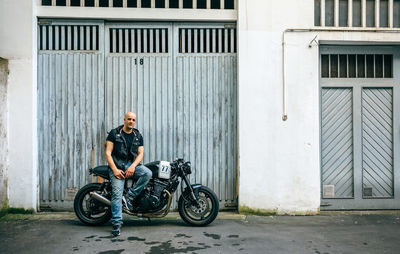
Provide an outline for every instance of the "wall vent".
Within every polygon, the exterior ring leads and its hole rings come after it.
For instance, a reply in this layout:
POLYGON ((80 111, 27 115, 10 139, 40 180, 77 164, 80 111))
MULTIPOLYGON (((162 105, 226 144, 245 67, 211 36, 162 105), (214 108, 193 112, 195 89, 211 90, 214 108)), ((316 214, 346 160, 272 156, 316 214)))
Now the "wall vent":
POLYGON ((78 50, 95 51, 99 50, 99 27, 95 25, 86 26, 82 25, 39 25, 39 44, 38 46, 39 50, 48 50, 52 51, 65 50, 78 50))
POLYGON ((335 186, 333 185, 323 185, 323 198, 335 198, 335 186))
POLYGON ((236 49, 237 45, 236 40, 236 28, 183 28, 179 30, 179 53, 236 53, 236 49))
POLYGON ((359 55, 353 54, 321 54, 321 77, 324 78, 393 78, 393 55, 373 54, 363 54, 359 55))
POLYGON ((400 28, 400 0, 314 0, 314 25, 324 27, 360 27, 364 28, 368 27, 375 28, 400 28))
POLYGON ((168 28, 131 28, 127 29, 123 28, 109 28, 110 35, 109 52, 112 53, 169 53, 168 36, 168 28))
POLYGON ((363 196, 366 197, 372 197, 373 195, 372 187, 364 187, 363 190, 363 196))
POLYGON ((78 7, 97 7, 120 8, 149 8, 190 9, 223 9, 227 10, 232 9, 237 9, 237 0, 42 0, 41 3, 42 6, 55 6, 78 7))

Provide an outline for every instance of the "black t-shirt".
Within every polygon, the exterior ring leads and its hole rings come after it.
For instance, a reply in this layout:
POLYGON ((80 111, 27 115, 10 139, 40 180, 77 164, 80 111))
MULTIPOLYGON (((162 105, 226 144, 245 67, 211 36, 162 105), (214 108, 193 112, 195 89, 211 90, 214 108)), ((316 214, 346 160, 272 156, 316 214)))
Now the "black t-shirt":
POLYGON ((136 135, 132 132, 129 134, 125 133, 122 129, 122 132, 121 133, 125 140, 128 148, 130 148, 132 146, 133 140, 135 136, 136 135))
MULTIPOLYGON (((135 141, 135 143, 136 146, 143 146, 143 140, 142 135, 138 134, 139 135, 135 135, 135 134, 133 131, 129 134, 125 133, 122 129, 121 133, 126 142, 128 149, 130 149, 130 148, 135 141)), ((114 143, 115 143, 117 133, 116 129, 114 129, 110 131, 106 140, 111 142, 114 143)), ((133 160, 133 158, 128 158, 129 160, 133 160)), ((131 153, 129 157, 132 157, 131 153)))

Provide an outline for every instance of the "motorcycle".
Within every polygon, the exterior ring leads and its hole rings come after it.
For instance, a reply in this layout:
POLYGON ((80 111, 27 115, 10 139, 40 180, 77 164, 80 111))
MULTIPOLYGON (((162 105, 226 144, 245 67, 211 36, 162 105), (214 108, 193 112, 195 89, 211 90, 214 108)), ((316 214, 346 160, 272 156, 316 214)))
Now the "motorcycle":
MULTIPOLYGON (((172 162, 162 161, 156 161, 145 164, 153 173, 152 179, 135 200, 134 206, 133 210, 129 210, 126 204, 125 195, 130 187, 134 185, 137 179, 128 179, 125 181, 124 192, 122 203, 122 211, 127 214, 147 218, 160 218, 165 216, 169 213, 173 195, 182 181, 185 183, 186 187, 181 184, 181 193, 178 203, 178 210, 181 217, 184 221, 190 225, 197 226, 204 226, 209 224, 214 221, 217 216, 219 209, 219 202, 215 193, 207 187, 200 184, 190 184, 188 177, 192 172, 191 166, 190 162, 182 159, 177 159, 172 162)), ((109 221, 112 217, 111 210, 111 197, 112 189, 109 177, 109 166, 99 166, 89 170, 90 175, 99 176, 106 180, 102 183, 90 183, 82 187, 77 193, 74 200, 74 211, 78 218, 84 223, 90 225, 101 225, 109 221)))

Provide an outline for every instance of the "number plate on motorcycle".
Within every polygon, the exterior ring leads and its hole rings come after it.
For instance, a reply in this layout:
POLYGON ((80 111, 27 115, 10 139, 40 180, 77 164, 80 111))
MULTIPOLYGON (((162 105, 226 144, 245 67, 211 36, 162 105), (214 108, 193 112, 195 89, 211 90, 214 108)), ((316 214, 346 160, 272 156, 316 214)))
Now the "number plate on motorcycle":
POLYGON ((170 177, 171 171, 171 167, 169 162, 167 161, 160 161, 159 168, 158 177, 164 179, 169 179, 170 177))

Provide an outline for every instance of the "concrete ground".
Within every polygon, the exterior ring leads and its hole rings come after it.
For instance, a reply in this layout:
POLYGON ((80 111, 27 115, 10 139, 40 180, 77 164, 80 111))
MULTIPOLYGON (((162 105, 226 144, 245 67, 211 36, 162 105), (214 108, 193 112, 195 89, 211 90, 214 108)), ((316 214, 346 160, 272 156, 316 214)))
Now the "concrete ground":
POLYGON ((314 216, 247 216, 226 212, 220 214, 216 221, 206 227, 192 227, 185 224, 179 217, 178 213, 171 213, 166 218, 147 220, 126 215, 121 237, 112 237, 110 233, 111 228, 110 224, 97 227, 84 226, 72 213, 41 213, 34 215, 8 215, 0 219, 0 253, 126 253, 168 254, 173 253, 230 253, 270 253, 274 254, 287 253, 308 253, 323 254, 346 253, 371 253, 375 254, 388 253, 400 253, 400 212, 362 212, 348 213, 332 212, 314 216))

